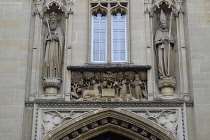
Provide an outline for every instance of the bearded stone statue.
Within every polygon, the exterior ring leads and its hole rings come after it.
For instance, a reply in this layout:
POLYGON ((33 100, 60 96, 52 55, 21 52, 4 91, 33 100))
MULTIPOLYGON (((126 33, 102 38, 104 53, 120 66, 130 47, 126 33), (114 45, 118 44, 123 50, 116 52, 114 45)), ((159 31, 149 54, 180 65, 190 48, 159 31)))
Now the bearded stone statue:
POLYGON ((61 80, 62 62, 63 57, 64 39, 64 35, 61 27, 57 24, 58 18, 58 17, 57 13, 53 12, 50 15, 50 17, 49 22, 47 19, 48 30, 44 38, 44 56, 43 71, 44 87, 54 87, 59 88, 61 80))

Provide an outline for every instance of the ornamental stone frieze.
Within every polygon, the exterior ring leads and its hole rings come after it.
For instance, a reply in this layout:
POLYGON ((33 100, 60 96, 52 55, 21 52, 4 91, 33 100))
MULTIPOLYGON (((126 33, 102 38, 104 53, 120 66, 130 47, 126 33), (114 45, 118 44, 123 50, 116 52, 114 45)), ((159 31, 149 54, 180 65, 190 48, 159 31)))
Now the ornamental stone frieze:
POLYGON ((147 101, 148 97, 147 92, 147 71, 150 67, 149 66, 121 65, 91 65, 87 66, 69 66, 68 69, 71 70, 71 90, 70 97, 72 101, 147 101))

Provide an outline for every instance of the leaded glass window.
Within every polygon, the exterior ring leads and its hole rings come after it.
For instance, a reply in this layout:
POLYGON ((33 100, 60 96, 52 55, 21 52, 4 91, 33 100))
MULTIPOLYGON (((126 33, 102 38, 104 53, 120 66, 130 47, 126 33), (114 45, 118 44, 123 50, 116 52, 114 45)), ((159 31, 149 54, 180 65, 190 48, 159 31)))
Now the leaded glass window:
POLYGON ((126 62, 127 60, 127 53, 126 36, 126 17, 125 13, 124 15, 119 12, 115 13, 117 14, 112 15, 112 33, 112 62, 126 62))
POLYGON ((96 15, 92 15, 92 62, 106 62, 107 48, 107 27, 106 29, 107 20, 106 15, 102 15, 101 13, 97 13, 96 15))

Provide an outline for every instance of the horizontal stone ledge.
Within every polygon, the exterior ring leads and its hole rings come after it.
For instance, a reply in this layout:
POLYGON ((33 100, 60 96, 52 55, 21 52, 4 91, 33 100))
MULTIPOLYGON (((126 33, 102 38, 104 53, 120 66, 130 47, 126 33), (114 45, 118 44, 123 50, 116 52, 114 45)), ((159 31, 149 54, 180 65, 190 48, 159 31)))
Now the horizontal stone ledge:
POLYGON ((193 101, 176 101, 172 100, 172 101, 167 100, 163 101, 135 101, 125 102, 127 101, 111 102, 107 101, 99 102, 94 101, 88 102, 82 101, 78 102, 72 101, 51 100, 44 99, 38 100, 25 102, 26 107, 33 107, 35 103, 36 104, 43 107, 76 107, 80 108, 99 107, 105 108, 126 107, 182 107, 185 103, 187 107, 193 107, 194 103, 193 101))
POLYGON ((68 66, 67 68, 68 70, 81 71, 129 71, 127 70, 136 71, 146 71, 152 68, 150 67, 152 66, 146 65, 141 65, 125 64, 85 64, 87 65, 77 66, 68 66))

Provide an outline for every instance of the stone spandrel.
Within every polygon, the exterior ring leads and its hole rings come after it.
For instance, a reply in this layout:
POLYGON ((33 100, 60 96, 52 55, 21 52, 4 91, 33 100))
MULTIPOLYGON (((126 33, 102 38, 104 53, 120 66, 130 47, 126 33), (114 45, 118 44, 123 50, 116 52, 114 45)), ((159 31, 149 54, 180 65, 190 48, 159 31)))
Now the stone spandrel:
POLYGON ((70 99, 73 101, 148 101, 147 88, 147 70, 151 67, 147 66, 123 65, 92 65, 90 66, 70 66, 68 67, 71 72, 71 88, 70 99))

